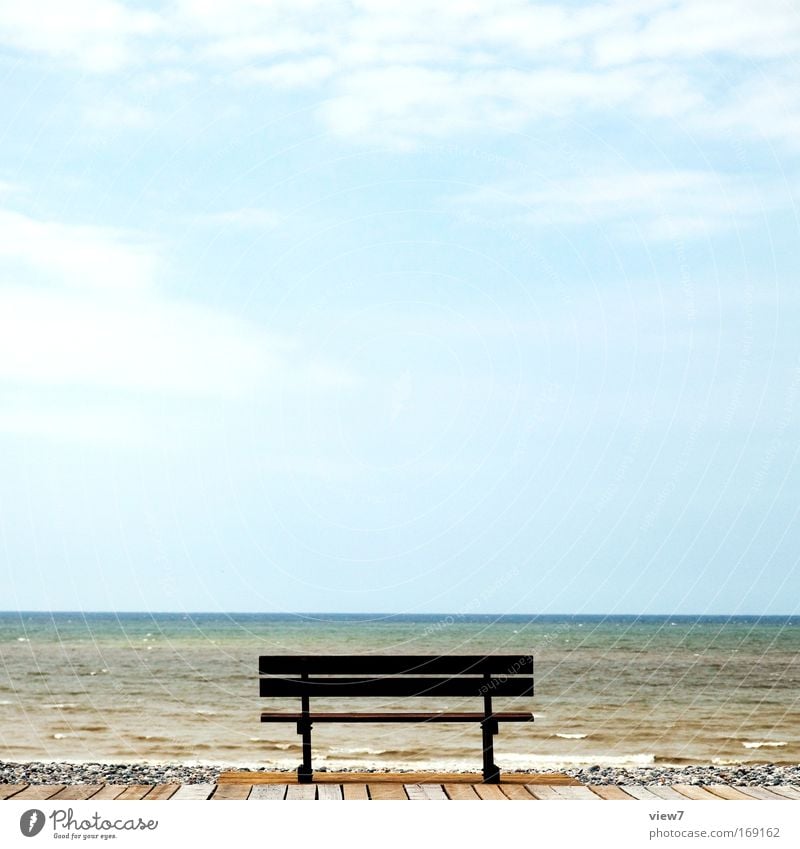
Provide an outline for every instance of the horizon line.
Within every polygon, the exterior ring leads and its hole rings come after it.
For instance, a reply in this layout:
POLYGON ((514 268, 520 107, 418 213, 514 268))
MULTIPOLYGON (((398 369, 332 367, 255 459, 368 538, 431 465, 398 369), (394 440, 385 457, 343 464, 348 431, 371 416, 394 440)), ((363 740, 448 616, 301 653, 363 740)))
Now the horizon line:
POLYGON ((557 613, 527 612, 520 613, 476 612, 467 613, 448 611, 426 612, 352 611, 264 611, 230 610, 223 611, 205 610, 184 611, 180 610, 132 610, 96 609, 91 610, 69 609, 9 609, 0 611, 0 615, 43 614, 71 614, 77 616, 99 614, 120 615, 176 615, 191 616, 195 615, 242 616, 273 616, 306 617, 352 616, 393 617, 401 616, 414 617, 450 617, 456 619, 463 619, 471 617, 561 617, 575 618, 579 617, 606 618, 618 617, 635 618, 649 617, 674 618, 783 618, 791 617, 800 618, 800 612, 772 613, 680 613, 669 612, 649 613, 579 613, 561 612, 557 613))

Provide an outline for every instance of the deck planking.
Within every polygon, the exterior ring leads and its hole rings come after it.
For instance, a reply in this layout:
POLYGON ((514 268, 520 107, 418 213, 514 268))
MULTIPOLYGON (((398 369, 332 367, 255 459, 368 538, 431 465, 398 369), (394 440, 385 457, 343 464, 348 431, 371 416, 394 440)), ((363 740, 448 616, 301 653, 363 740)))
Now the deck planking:
POLYGON ((128 785, 122 785, 106 784, 98 792, 93 795, 92 799, 93 801, 102 800, 115 800, 127 789, 128 785))
POLYGON ((448 798, 452 800, 463 800, 474 801, 480 798, 475 791, 472 785, 466 784, 459 784, 445 783, 443 786, 448 798))
POLYGON ((620 786, 614 785, 588 785, 590 790, 603 800, 632 800, 635 798, 627 793, 620 786))
POLYGON ((342 784, 343 796, 344 800, 369 800, 368 785, 366 784, 348 784, 342 784))
POLYGON ((205 783, 200 784, 193 784, 181 785, 177 791, 169 799, 173 801, 178 800, 205 800, 209 799, 216 788, 216 784, 205 783))
POLYGON ((500 789, 507 798, 511 800, 515 800, 534 801, 534 797, 527 790, 524 785, 508 784, 504 785, 500 784, 500 789))
POLYGON ((800 785, 759 786, 714 784, 705 786, 684 784, 666 785, 612 785, 548 784, 505 782, 497 785, 435 780, 433 774, 425 774, 426 781, 407 782, 408 774, 395 775, 390 782, 384 773, 378 781, 332 783, 328 781, 307 784, 262 782, 253 784, 239 782, 195 784, 124 785, 102 784, 52 785, 0 784, 0 800, 21 801, 34 800, 69 801, 132 800, 154 801, 159 800, 319 800, 453 800, 457 801, 502 800, 546 801, 591 800, 692 801, 761 800, 800 801, 800 785))
POLYGON ((20 783, 21 784, 14 784, 0 785, 0 800, 10 799, 23 790, 29 785, 20 783))
POLYGON ((13 801, 24 800, 47 800, 61 792, 65 787, 65 785, 28 785, 25 789, 13 796, 13 801))
MULTIPOLYGON (((428 783, 451 784, 462 783, 472 785, 482 783, 481 773, 411 772, 389 773, 330 772, 318 770, 314 772, 314 784, 332 783, 336 784, 359 783, 371 785, 384 782, 389 783, 420 784, 428 783)), ((218 784, 239 783, 253 785, 265 783, 288 784, 297 784, 297 775, 293 772, 226 771, 219 774, 218 784)), ((580 786, 580 781, 565 774, 555 773, 502 773, 502 783, 580 786)))
POLYGON ((741 786, 736 788, 756 799, 765 800, 780 800, 787 801, 788 797, 764 787, 741 786))
POLYGON ((99 784, 87 785, 75 785, 67 786, 56 794, 50 798, 53 800, 86 800, 93 797, 101 790, 103 785, 99 784))
POLYGON ((736 788, 722 784, 705 785, 704 788, 725 800, 754 800, 754 797, 742 792, 736 788))
POLYGON ((683 796, 693 800, 713 800, 720 801, 721 797, 697 785, 677 784, 672 788, 683 796))

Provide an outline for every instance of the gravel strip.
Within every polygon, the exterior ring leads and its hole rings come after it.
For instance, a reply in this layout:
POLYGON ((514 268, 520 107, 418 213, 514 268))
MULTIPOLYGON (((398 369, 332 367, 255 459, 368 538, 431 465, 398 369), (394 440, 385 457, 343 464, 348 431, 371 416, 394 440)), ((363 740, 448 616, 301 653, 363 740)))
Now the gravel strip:
POLYGON ((734 765, 686 765, 674 767, 663 766, 632 768, 611 768, 599 766, 577 769, 565 769, 565 773, 584 783, 601 785, 614 784, 668 785, 677 784, 692 784, 696 785, 719 784, 765 786, 787 784, 800 784, 800 765, 778 765, 766 763, 762 764, 734 765))
MULTIPOLYGON (((61 784, 85 784, 106 783, 110 784, 215 783, 220 773, 229 769, 241 770, 241 767, 197 766, 133 763, 125 764, 36 762, 26 763, 0 761, 0 783, 61 784)), ((539 773, 556 772, 565 773, 586 784, 712 784, 716 783, 761 786, 788 784, 800 785, 800 765, 757 764, 753 765, 712 766, 688 765, 677 767, 655 767, 625 768, 594 766, 586 768, 553 771, 540 769, 539 773)), ((354 771, 370 773, 401 772, 397 770, 372 768, 354 771)), ((263 768, 253 772, 273 771, 263 768)), ((287 772, 287 778, 293 773, 287 772)))

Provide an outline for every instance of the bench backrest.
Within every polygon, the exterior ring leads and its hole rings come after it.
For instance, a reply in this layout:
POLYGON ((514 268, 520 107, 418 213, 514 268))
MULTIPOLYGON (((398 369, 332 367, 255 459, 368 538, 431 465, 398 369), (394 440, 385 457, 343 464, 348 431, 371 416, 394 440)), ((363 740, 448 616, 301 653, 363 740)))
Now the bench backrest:
POLYGON ((262 697, 479 697, 517 697, 532 696, 534 692, 532 655, 462 655, 438 656, 398 655, 384 656, 362 655, 306 656, 277 655, 259 657, 260 691, 262 697))

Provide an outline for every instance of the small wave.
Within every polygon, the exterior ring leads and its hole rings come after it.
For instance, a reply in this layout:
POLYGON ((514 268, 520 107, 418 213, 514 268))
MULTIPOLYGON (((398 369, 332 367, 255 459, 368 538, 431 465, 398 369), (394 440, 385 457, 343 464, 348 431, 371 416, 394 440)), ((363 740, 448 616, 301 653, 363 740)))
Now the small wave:
POLYGON ((54 733, 52 736, 53 739, 58 740, 72 738, 80 736, 76 734, 58 733, 54 733))
POLYGON ((573 740, 581 739, 585 739, 591 735, 580 733, 556 733, 555 736, 563 739, 575 739, 573 740))
POLYGON ((756 749, 764 747, 771 748, 785 747, 788 743, 784 741, 757 741, 751 742, 742 742, 742 747, 750 749, 756 749))
POLYGON ((193 712, 194 714, 206 716, 213 716, 218 715, 216 711, 208 709, 195 709, 193 712))
POLYGON ((65 709, 74 709, 80 706, 76 703, 53 703, 51 704, 46 704, 42 705, 43 708, 50 709, 56 709, 60 710, 65 709))
POLYGON ((20 637, 15 641, 20 642, 30 642, 30 640, 28 638, 20 637))
POLYGON ((369 755, 378 756, 388 754, 388 750, 382 749, 360 748, 333 748, 329 751, 331 756, 345 755, 369 755))
POLYGON ((0 700, 0 706, 2 706, 14 704, 15 703, 10 700, 0 700))

